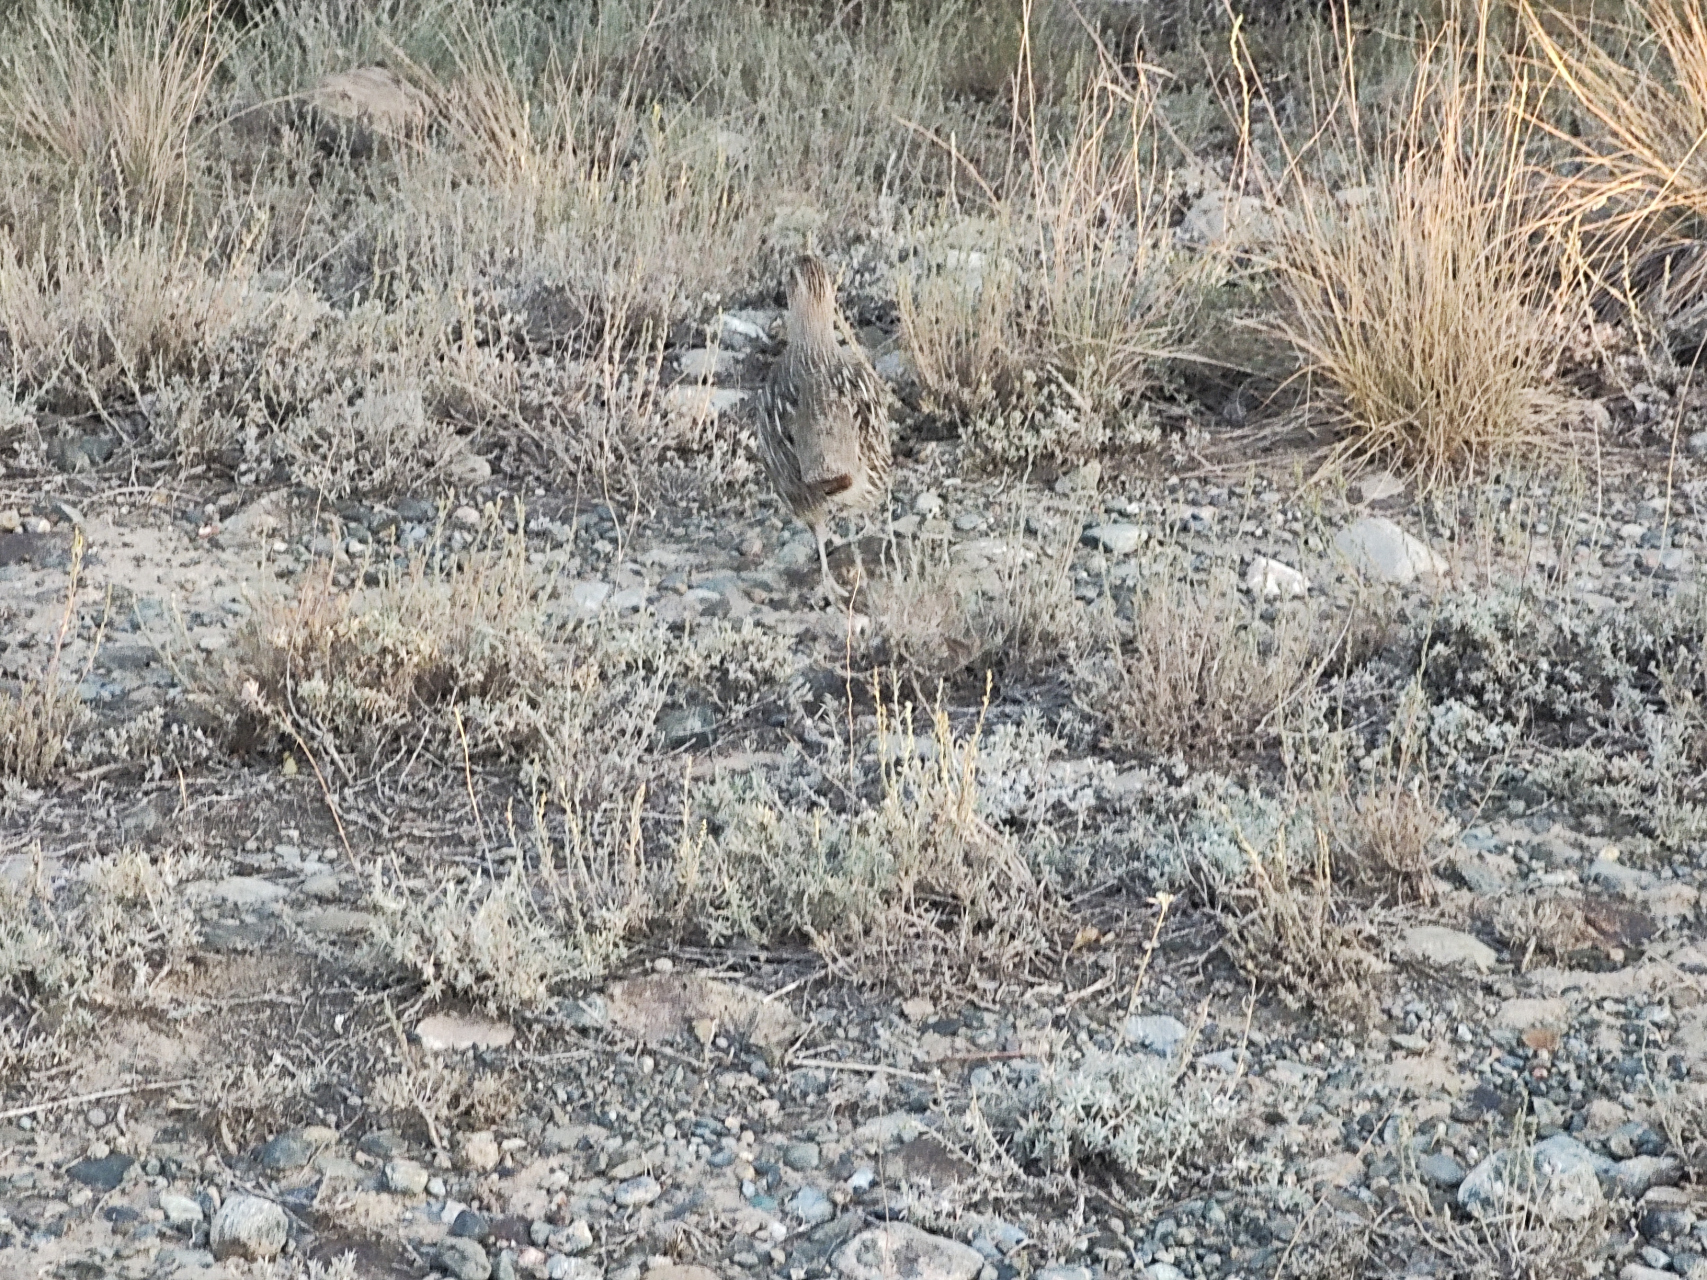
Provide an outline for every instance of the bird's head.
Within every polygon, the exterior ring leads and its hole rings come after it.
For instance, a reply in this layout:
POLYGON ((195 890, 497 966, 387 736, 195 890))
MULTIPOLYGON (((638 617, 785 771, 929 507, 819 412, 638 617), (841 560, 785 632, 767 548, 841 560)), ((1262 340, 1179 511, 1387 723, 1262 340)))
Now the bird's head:
POLYGON ((797 260, 791 270, 788 285, 790 338, 828 337, 833 334, 835 311, 835 288, 833 278, 827 265, 815 255, 807 254, 797 260))

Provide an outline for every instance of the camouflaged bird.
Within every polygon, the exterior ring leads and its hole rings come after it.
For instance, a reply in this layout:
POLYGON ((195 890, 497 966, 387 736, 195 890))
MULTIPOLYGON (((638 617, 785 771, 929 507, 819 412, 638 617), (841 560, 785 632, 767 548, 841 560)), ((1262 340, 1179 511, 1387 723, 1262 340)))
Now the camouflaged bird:
POLYGON ((838 316, 833 279, 824 262, 810 254, 799 259, 790 273, 786 327, 787 347, 772 370, 760 402, 759 451, 770 478, 795 515, 810 527, 816 539, 825 588, 836 599, 841 594, 829 570, 826 545, 830 509, 863 509, 878 502, 887 489, 892 466, 888 389, 859 345, 842 346, 837 339, 838 316))

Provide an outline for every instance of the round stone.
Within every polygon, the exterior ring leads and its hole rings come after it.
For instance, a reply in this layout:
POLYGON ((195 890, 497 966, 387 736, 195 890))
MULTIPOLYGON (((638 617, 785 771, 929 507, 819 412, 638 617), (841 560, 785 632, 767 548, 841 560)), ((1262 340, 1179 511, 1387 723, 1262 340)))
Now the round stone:
POLYGON ((209 1232, 209 1248, 217 1259, 238 1257, 256 1261, 266 1261, 280 1255, 288 1234, 288 1223, 283 1209, 271 1201, 254 1196, 240 1195, 226 1200, 214 1217, 209 1232))

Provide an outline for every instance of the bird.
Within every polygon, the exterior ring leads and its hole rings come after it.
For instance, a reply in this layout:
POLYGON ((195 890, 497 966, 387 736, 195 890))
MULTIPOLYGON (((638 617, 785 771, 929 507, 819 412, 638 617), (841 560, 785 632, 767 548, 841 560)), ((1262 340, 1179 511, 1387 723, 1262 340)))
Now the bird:
POLYGON ((832 508, 854 510, 872 507, 887 490, 893 465, 888 388, 858 343, 843 346, 837 339, 839 316, 832 273, 822 259, 809 252, 795 262, 789 274, 784 351, 773 366, 760 398, 758 443, 761 460, 771 480, 796 517, 808 525, 816 540, 824 588, 833 600, 842 598, 827 563, 827 522, 832 508))

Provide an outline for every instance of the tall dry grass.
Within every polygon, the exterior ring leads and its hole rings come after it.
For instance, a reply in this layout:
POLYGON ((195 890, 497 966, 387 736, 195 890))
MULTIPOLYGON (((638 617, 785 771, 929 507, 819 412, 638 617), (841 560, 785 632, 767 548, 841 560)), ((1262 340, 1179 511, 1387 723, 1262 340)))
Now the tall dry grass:
POLYGON ((1013 144, 1020 163, 1002 178, 971 172, 966 198, 981 211, 976 218, 955 215, 927 236, 923 270, 899 277, 899 312, 908 351, 935 409, 958 422, 975 451, 1001 464, 1082 459, 1108 448, 1150 442, 1156 434, 1142 403, 1164 383, 1170 362, 1190 353, 1192 332, 1209 290, 1225 277, 1212 257, 1179 254, 1168 226, 1168 181, 1158 159, 1157 90, 1143 67, 1123 69, 1104 56, 1057 128, 1040 104, 1031 42, 1032 5, 1026 4, 1014 84, 1013 144))
POLYGON ((1274 226, 1273 263, 1281 307, 1279 317, 1261 323, 1291 348, 1312 416, 1330 422, 1341 434, 1332 459, 1338 465, 1391 464, 1429 488, 1519 453, 1558 450, 1570 442, 1572 418, 1556 374, 1562 338, 1581 315, 1584 297, 1575 248, 1535 160, 1544 135, 1535 120, 1538 89, 1523 65, 1507 58, 1490 36, 1491 5, 1482 4, 1469 25, 1451 21, 1421 47, 1410 80, 1409 104, 1390 124, 1365 119, 1356 85, 1357 48, 1348 46, 1308 147, 1284 150, 1279 166, 1255 166, 1271 200, 1284 211, 1274 226), (1333 191, 1318 174, 1344 174, 1333 191))

